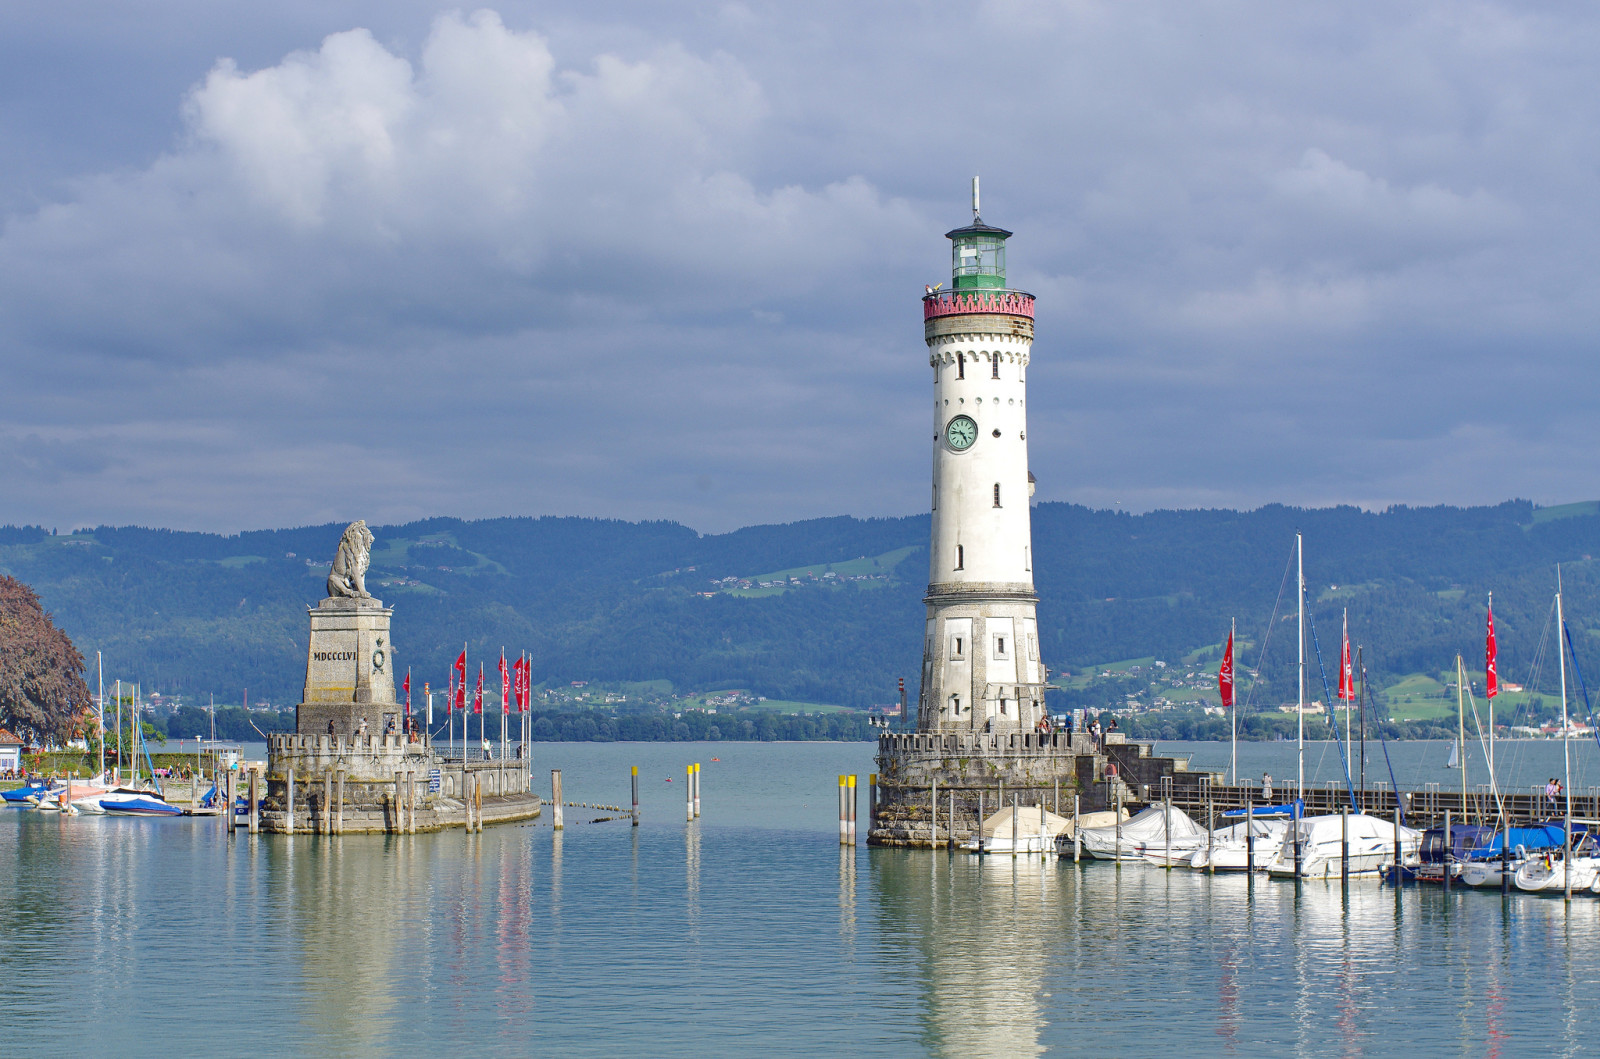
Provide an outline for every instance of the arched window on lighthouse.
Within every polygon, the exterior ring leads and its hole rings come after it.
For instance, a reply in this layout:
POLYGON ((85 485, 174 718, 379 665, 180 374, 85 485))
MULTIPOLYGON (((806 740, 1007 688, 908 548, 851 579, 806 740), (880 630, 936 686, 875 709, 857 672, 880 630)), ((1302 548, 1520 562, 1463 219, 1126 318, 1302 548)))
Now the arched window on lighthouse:
POLYGON ((1000 354, 997 352, 991 355, 992 367, 992 379, 1000 379, 1000 354))
POLYGON ((964 547, 958 544, 956 547, 956 560, 955 570, 964 570, 964 547))
POLYGON ((957 367, 958 369, 957 380, 964 380, 964 353, 957 353, 957 367))
POLYGON ((996 509, 1001 507, 1001 488, 1000 483, 995 483, 993 487, 993 505, 996 509))
POLYGON ((935 483, 932 488, 932 509, 937 511, 937 498, 938 500, 937 484, 935 483))

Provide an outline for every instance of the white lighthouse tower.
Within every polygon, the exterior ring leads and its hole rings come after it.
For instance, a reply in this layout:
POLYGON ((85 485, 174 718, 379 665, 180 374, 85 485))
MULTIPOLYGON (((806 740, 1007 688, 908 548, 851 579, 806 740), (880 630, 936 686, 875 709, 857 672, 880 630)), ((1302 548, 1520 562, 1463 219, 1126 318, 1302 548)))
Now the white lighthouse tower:
POLYGON ((979 215, 979 184, 973 179, 973 223, 948 233, 953 255, 951 289, 930 291, 924 299, 925 336, 933 379, 933 475, 930 568, 918 726, 919 731, 1032 731, 1045 710, 1033 577, 1029 499, 1033 489, 1027 455, 1026 379, 1033 335, 1034 296, 1006 287, 1005 244, 1012 232, 984 224, 979 215))

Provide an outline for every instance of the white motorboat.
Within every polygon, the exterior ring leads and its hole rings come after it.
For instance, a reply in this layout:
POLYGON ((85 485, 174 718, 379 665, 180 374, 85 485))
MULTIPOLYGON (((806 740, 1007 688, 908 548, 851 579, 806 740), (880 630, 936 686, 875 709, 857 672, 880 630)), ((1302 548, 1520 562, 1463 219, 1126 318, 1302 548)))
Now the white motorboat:
MULTIPOLYGON (((1252 858, 1252 852, 1247 842, 1246 824, 1242 822, 1213 830, 1210 848, 1202 848, 1193 854, 1188 863, 1193 869, 1229 872, 1248 871, 1252 858)), ((1255 819, 1249 826, 1254 838, 1253 863, 1256 870, 1265 870, 1277 855, 1289 826, 1289 821, 1281 818, 1255 819)))
MULTIPOLYGON (((1395 861, 1396 825, 1391 821, 1361 813, 1317 815, 1292 823, 1268 870, 1272 875, 1294 877, 1297 849, 1301 878, 1339 876, 1345 868, 1342 863, 1344 842, 1348 841, 1348 874, 1353 875, 1374 875, 1395 861)), ((1398 830, 1402 863, 1417 857, 1421 839, 1419 831, 1400 826, 1398 830)))
POLYGON ((1056 852, 1058 836, 1071 831, 1071 820, 1052 813, 1040 806, 1005 807, 984 820, 981 827, 982 846, 976 838, 970 839, 959 847, 964 851, 991 854, 1037 854, 1056 852))
MULTIPOLYGON (((1565 893, 1568 873, 1566 861, 1558 852, 1529 857, 1514 873, 1511 880, 1516 889, 1527 892, 1565 893)), ((1572 891, 1591 891, 1600 881, 1600 861, 1591 856, 1575 855, 1571 858, 1570 881, 1572 891)))

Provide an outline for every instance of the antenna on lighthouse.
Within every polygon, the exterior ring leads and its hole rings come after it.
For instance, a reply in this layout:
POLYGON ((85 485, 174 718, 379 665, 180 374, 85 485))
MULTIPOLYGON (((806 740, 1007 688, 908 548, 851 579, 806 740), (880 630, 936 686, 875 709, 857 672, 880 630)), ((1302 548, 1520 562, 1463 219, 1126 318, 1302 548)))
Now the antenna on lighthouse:
POLYGON ((975 224, 979 221, 980 205, 980 192, 979 177, 975 175, 972 180, 972 211, 975 224))

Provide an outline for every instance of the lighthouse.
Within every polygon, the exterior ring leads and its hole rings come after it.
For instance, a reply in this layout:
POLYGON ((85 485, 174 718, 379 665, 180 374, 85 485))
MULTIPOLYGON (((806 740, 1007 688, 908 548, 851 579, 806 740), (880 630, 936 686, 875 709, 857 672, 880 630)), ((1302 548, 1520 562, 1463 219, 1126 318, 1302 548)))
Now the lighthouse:
POLYGON ((1038 641, 1029 502, 1034 486, 1028 469, 1026 384, 1034 326, 1034 296, 1006 286, 1006 242, 1013 233, 981 221, 979 182, 973 178, 971 224, 950 231, 952 270, 949 286, 929 289, 922 302, 933 394, 931 528, 924 650, 917 726, 919 731, 1030 732, 1044 713, 1044 670, 1038 641))

